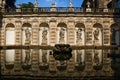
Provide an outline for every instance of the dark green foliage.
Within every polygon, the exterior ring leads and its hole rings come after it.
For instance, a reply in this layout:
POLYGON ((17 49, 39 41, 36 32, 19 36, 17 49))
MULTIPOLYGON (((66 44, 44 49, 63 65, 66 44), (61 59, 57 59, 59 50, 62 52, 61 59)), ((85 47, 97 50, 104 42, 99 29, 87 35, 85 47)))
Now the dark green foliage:
POLYGON ((34 8, 34 4, 30 2, 26 3, 24 3, 20 6, 23 8, 34 8))
POLYGON ((4 6, 8 9, 12 9, 16 8, 15 4, 16 0, 6 0, 6 6, 4 6))

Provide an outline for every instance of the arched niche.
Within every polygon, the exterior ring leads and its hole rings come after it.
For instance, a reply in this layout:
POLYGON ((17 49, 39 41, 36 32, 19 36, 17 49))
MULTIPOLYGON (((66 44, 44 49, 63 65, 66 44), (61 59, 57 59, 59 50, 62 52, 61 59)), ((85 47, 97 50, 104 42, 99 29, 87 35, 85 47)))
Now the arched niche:
POLYGON ((85 25, 82 23, 77 23, 75 26, 75 43, 78 45, 85 45, 85 25))
POLYGON ((44 22, 40 24, 39 29, 39 45, 49 45, 49 27, 48 23, 44 22))
POLYGON ((5 28, 6 32, 5 30, 6 37, 5 39, 6 41, 6 45, 15 45, 15 28, 14 24, 10 23, 8 23, 5 28))
POLYGON ((31 42, 32 36, 32 27, 30 23, 24 23, 22 26, 22 45, 27 45, 31 44, 32 40, 31 42))
POLYGON ((103 41, 103 30, 102 32, 103 28, 102 25, 99 23, 97 23, 93 25, 93 34, 92 38, 93 42, 93 45, 102 45, 103 41))
POLYGON ((116 23, 115 23, 110 26, 111 30, 111 45, 120 45, 120 28, 118 24, 116 23))
POLYGON ((59 23, 57 26, 57 33, 56 31, 57 37, 57 44, 67 44, 67 25, 64 23, 59 23))

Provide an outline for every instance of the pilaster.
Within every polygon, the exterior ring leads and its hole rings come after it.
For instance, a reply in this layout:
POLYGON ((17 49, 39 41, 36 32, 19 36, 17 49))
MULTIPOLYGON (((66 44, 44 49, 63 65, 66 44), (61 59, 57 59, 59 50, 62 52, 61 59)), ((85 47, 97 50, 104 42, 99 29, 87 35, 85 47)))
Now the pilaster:
POLYGON ((18 46, 20 46, 22 43, 21 39, 22 41, 21 37, 22 39, 22 33, 21 22, 20 21, 16 21, 16 30, 15 28, 16 34, 16 43, 14 43, 18 46))
POLYGON ((35 27, 39 25, 33 25, 32 32, 32 45, 38 45, 39 43, 39 31, 38 27, 35 27))
POLYGON ((39 68, 38 64, 39 65, 38 61, 39 63, 39 56, 38 58, 39 54, 39 50, 35 49, 33 49, 32 52, 32 57, 31 55, 32 60, 31 58, 32 62, 32 67, 31 67, 33 72, 38 72, 39 68))
POLYGON ((107 24, 105 20, 104 23, 106 23, 102 26, 104 27, 103 30, 103 45, 106 46, 110 46, 111 38, 111 34, 110 30, 111 30, 108 23, 107 24))
POLYGON ((16 49, 15 52, 15 61, 14 66, 15 64, 14 69, 16 74, 20 74, 19 73, 21 70, 21 65, 22 57, 21 59, 22 53, 21 49, 16 49))
POLYGON ((67 40, 68 38, 68 44, 73 45, 75 45, 75 26, 74 21, 69 21, 68 24, 68 33, 67 38, 68 36, 67 40))
POLYGON ((93 33, 92 32, 93 30, 90 24, 89 25, 85 25, 87 26, 86 29, 86 34, 85 38, 86 36, 85 42, 86 40, 86 45, 88 46, 93 45, 93 44, 92 40, 93 42, 92 37, 93 33))
POLYGON ((5 31, 2 27, 1 30, 1 34, 0 32, 1 38, 0 37, 1 42, 0 45, 3 46, 5 46, 5 31))
POLYGON ((50 40, 51 41, 49 41, 51 46, 54 46, 56 44, 57 40, 56 38, 57 38, 56 32, 57 34, 56 30, 57 28, 56 21, 50 21, 50 25, 49 23, 50 27, 50 38, 49 36, 50 40))

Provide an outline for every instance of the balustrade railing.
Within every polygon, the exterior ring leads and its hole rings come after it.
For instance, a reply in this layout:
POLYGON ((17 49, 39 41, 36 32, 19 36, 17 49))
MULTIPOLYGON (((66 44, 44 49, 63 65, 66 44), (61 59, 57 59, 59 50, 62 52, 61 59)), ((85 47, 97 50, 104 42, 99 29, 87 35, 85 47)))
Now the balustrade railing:
POLYGON ((87 8, 73 7, 72 8, 68 7, 41 7, 37 8, 23 8, 9 9, 8 9, 4 12, 8 14, 10 13, 14 13, 12 14, 19 13, 45 13, 54 12, 59 13, 63 12, 61 13, 69 12, 73 12, 86 13, 86 12, 93 13, 111 13, 109 14, 115 13, 119 13, 120 15, 120 8, 113 9, 111 8, 109 9, 105 8, 107 9, 103 8, 94 9, 92 8, 87 8), (55 11, 52 10, 53 8, 54 10, 55 11))

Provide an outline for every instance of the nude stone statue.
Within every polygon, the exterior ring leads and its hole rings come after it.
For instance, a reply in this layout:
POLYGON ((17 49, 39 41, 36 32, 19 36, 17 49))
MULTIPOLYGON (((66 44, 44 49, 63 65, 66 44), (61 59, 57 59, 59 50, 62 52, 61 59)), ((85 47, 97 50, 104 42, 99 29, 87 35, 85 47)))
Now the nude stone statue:
POLYGON ((27 40, 30 39, 31 35, 31 33, 28 27, 25 29, 26 40, 27 38, 27 40))
POLYGON ((78 31, 76 33, 77 38, 77 42, 80 42, 78 41, 82 40, 82 29, 78 29, 78 31))
POLYGON ((77 51, 77 62, 80 64, 84 63, 82 61, 82 53, 79 51, 77 51))
POLYGON ((28 65, 30 61, 30 50, 25 50, 25 59, 24 63, 28 65))
POLYGON ((94 61, 95 65, 99 65, 99 57, 97 52, 95 52, 94 57, 94 61))
POLYGON ((98 36, 99 38, 99 29, 97 27, 96 30, 93 32, 94 36, 94 40, 99 40, 98 36))

